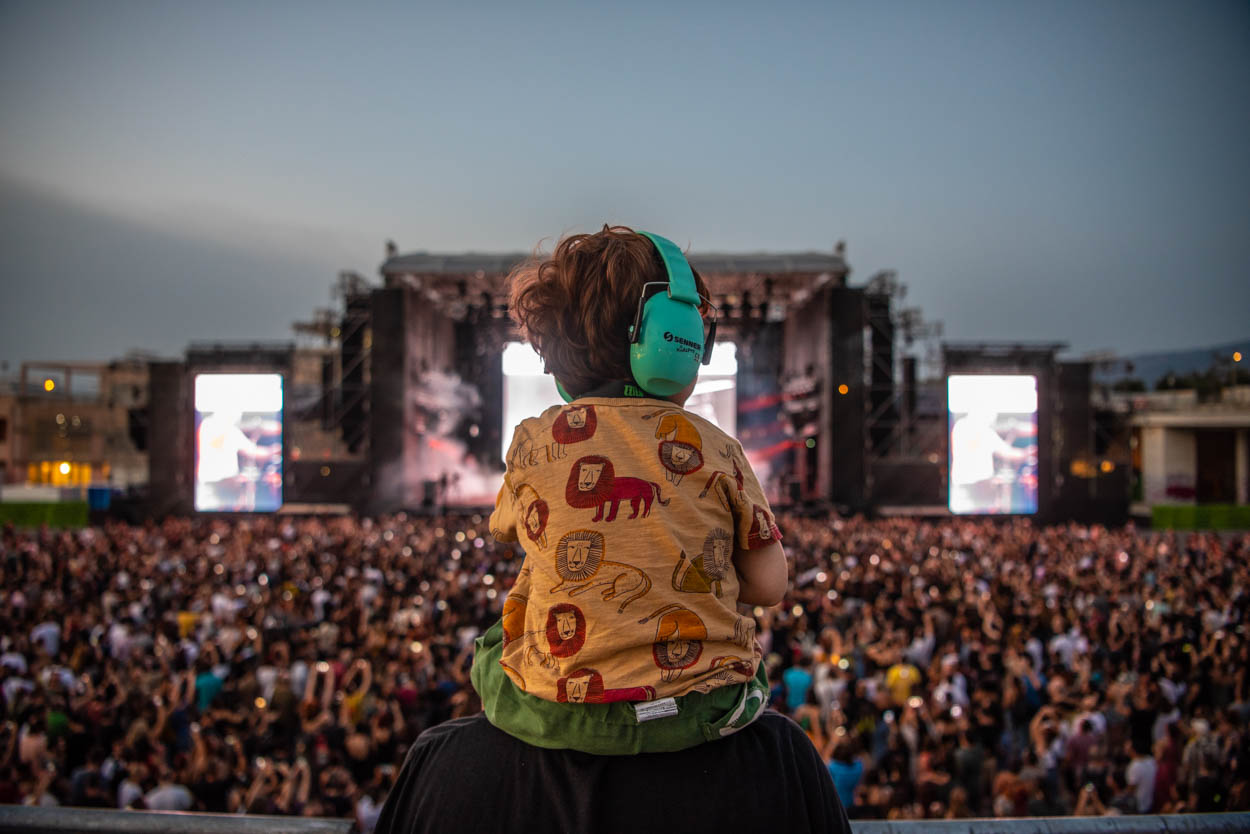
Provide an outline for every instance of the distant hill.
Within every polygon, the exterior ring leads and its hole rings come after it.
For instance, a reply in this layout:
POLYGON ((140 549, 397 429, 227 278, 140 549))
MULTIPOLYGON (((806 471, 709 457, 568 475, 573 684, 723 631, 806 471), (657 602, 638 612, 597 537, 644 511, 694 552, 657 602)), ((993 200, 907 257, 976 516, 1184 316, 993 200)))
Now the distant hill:
POLYGON ((1241 341, 1188 350, 1141 354, 1096 362, 1094 368, 1094 378, 1097 383, 1112 384, 1122 379, 1135 378, 1141 380, 1152 390, 1159 379, 1170 373, 1180 377, 1191 373, 1208 371, 1217 361, 1229 362, 1234 352, 1239 351, 1244 355, 1239 367, 1250 371, 1250 337, 1241 341))

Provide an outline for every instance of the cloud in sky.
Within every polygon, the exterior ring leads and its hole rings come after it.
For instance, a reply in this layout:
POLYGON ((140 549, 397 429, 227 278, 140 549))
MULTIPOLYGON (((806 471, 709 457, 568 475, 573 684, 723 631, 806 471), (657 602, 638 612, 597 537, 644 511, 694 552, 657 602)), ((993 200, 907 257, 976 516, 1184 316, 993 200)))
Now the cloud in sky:
POLYGON ((265 250, 184 235, 94 211, 8 182, 0 182, 0 251, 5 252, 5 301, 0 306, 0 357, 13 363, 25 360, 106 360, 136 349, 177 357, 189 341, 291 339, 290 322, 328 304, 334 273, 301 251, 265 250))
POLYGON ((542 239, 615 221, 660 230, 700 251, 825 250, 845 238, 857 279, 894 267, 928 317, 945 320, 948 337, 1067 340, 1076 348, 1163 349, 1242 337, 1250 296, 1250 158, 1244 150, 1250 117, 1243 100, 1250 83, 1250 7, 1242 3, 1105 3, 779 4, 735 10, 718 3, 588 10, 575 4, 424 6, 415 5, 10 3, 0 6, 0 159, 6 225, 0 262, 7 293, 24 306, 0 314, 23 333, 0 337, 0 357, 104 358, 131 346, 176 353, 188 338, 286 338, 288 321, 328 302, 325 287, 341 267, 371 274, 389 237, 408 250, 526 250, 542 239), (100 310, 116 308, 125 316, 99 324, 100 310))

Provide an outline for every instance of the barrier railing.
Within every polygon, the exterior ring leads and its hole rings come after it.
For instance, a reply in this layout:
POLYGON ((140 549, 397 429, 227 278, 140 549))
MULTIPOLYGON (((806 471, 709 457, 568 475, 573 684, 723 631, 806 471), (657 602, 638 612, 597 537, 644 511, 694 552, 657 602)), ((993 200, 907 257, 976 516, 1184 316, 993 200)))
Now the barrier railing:
MULTIPOLYGON (((347 834, 352 828, 351 820, 254 815, 228 815, 189 813, 121 811, 85 808, 0 806, 0 833, 29 832, 36 834, 65 834, 70 831, 97 834, 281 834, 347 834)), ((852 821, 853 834, 916 834, 932 832, 939 834, 1134 834, 1227 834, 1250 831, 1250 813, 1118 816, 1114 817, 1071 817, 897 821, 852 821)))
POLYGON ((939 834, 1156 834, 1176 832, 1191 834, 1227 834, 1250 831, 1250 813, 1221 813, 1215 814, 1157 815, 1137 815, 1102 817, 1055 817, 898 821, 852 821, 853 834, 916 834, 932 832, 939 834))
POLYGON ((115 810, 63 807, 33 807, 0 805, 0 834, 23 832, 30 834, 66 834, 70 832, 89 832, 93 834, 347 834, 352 828, 352 820, 260 815, 231 815, 196 813, 115 810))

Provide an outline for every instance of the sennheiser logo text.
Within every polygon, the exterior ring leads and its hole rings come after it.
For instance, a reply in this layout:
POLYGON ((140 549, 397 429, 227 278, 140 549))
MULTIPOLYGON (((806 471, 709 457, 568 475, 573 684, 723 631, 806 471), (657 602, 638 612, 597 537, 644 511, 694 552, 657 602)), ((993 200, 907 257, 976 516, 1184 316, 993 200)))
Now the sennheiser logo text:
POLYGON ((665 341, 670 342, 676 342, 680 345, 697 350, 701 349, 701 345, 690 340, 675 335, 670 331, 666 331, 664 334, 665 341))

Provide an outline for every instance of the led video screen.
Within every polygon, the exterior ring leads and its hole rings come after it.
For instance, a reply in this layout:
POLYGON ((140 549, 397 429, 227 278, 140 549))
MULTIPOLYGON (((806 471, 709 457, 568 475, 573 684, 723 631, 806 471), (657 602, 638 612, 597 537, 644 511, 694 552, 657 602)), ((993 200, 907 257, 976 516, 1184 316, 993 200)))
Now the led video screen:
POLYGON ((282 432, 283 380, 281 374, 197 374, 195 378, 195 510, 203 512, 266 512, 278 510, 283 503, 282 484, 283 436, 282 432))
POLYGON ((1037 377, 1030 375, 950 375, 948 379, 949 483, 949 509, 956 514, 1034 514, 1038 508, 1037 377))

